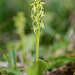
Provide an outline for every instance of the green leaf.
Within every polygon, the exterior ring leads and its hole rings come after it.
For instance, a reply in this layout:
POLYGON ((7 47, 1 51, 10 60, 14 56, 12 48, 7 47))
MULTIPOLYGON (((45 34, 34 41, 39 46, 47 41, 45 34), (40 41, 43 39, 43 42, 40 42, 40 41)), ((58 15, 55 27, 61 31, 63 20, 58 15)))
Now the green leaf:
POLYGON ((16 68, 17 61, 16 57, 16 53, 15 50, 11 50, 9 51, 10 55, 9 53, 10 57, 10 63, 12 68, 16 67, 14 68, 16 68))
POLYGON ((51 69, 57 66, 61 63, 65 62, 66 61, 75 61, 75 57, 71 57, 69 58, 65 58, 58 60, 57 60, 51 64, 47 67, 47 70, 51 69))
POLYGON ((8 59, 9 59, 8 55, 0 48, 0 52, 4 54, 7 60, 8 59))
POLYGON ((54 60, 55 61, 59 59, 60 59, 60 60, 71 56, 67 54, 65 55, 63 55, 55 57, 51 57, 44 61, 49 62, 54 60))
POLYGON ((12 73, 16 75, 22 75, 19 71, 12 69, 4 67, 1 67, 2 69, 8 72, 12 73))
POLYGON ((43 71, 46 70, 47 66, 48 66, 46 62, 40 59, 34 63, 31 67, 27 69, 28 74, 31 75, 42 75, 43 71))

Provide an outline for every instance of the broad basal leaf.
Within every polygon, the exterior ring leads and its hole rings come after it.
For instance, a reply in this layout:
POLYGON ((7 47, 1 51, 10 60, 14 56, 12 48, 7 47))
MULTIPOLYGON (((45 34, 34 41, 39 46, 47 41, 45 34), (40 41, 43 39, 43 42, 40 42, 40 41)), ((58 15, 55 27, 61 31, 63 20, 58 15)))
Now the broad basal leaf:
POLYGON ((47 63, 44 61, 40 59, 34 63, 31 67, 27 69, 28 75, 42 75, 44 70, 47 68, 47 63))

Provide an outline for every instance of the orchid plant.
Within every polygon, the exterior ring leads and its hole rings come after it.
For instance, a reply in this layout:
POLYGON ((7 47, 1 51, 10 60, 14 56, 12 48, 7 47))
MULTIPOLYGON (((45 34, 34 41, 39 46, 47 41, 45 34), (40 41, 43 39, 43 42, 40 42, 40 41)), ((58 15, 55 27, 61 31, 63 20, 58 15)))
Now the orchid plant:
POLYGON ((27 69, 28 74, 31 75, 42 75, 43 71, 46 69, 47 65, 48 64, 44 61, 40 59, 39 58, 39 47, 40 33, 40 29, 43 28, 44 28, 43 17, 45 16, 44 13, 43 9, 44 11, 43 5, 46 3, 42 2, 40 1, 42 0, 33 0, 33 3, 29 5, 33 6, 32 7, 31 13, 31 17, 33 21, 32 23, 33 27, 33 30, 36 36, 36 61, 31 67, 27 69))

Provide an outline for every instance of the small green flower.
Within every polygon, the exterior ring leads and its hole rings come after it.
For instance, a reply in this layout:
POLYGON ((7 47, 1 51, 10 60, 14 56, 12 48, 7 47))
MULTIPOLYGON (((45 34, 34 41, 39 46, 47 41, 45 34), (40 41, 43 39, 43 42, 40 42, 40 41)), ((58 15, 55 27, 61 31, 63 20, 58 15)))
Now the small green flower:
POLYGON ((32 9, 33 13, 36 14, 36 8, 38 8, 34 5, 32 9))
POLYGON ((35 16, 31 11, 31 18, 33 19, 35 16))
POLYGON ((41 21, 40 27, 45 28, 44 25, 43 21, 42 23, 41 21))
POLYGON ((34 33, 36 33, 37 29, 37 27, 35 26, 33 26, 34 33))
POLYGON ((43 11, 42 10, 40 11, 41 17, 44 17, 45 16, 43 11))

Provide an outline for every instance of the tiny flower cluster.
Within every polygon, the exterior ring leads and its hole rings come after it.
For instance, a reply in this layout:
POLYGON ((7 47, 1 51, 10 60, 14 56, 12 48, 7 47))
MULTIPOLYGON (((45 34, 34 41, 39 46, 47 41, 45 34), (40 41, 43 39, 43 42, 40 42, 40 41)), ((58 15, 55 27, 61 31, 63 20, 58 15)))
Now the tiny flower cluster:
POLYGON ((15 25, 17 29, 17 32, 20 34, 24 33, 24 30, 26 19, 24 16, 25 14, 22 12, 18 12, 17 16, 16 16, 13 18, 15 22, 15 25))
POLYGON ((43 17, 45 16, 44 13, 43 8, 44 10, 43 5, 46 3, 42 2, 40 1, 42 0, 32 0, 35 1, 31 4, 30 5, 32 6, 31 17, 33 20, 32 25, 33 23, 33 29, 35 33, 39 30, 37 29, 39 29, 41 28, 39 27, 44 28, 43 17))

